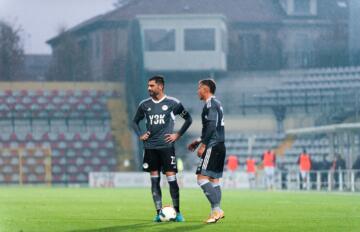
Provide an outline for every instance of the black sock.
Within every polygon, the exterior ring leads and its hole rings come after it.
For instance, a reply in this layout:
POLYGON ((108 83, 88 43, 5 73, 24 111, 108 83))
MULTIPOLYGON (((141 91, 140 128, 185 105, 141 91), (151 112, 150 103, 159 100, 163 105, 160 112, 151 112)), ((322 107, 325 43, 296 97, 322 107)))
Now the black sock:
POLYGON ((160 177, 158 176, 151 176, 151 189, 152 195, 156 210, 157 214, 158 214, 162 207, 162 194, 160 186, 160 177))
POLYGON ((176 177, 174 174, 173 176, 169 176, 167 177, 169 185, 170 194, 173 202, 173 206, 177 213, 180 212, 180 202, 179 200, 180 196, 179 191, 179 187, 177 182, 176 177))

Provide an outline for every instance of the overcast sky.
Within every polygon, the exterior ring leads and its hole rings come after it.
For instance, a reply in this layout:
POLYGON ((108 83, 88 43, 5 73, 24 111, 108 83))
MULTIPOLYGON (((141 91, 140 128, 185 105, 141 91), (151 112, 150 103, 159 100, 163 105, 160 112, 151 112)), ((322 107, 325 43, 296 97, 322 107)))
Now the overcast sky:
POLYGON ((113 4, 116 0, 0 0, 0 19, 5 20, 14 25, 21 25, 25 32, 23 34, 24 45, 25 53, 30 54, 50 54, 52 49, 44 42, 56 35, 60 27, 65 26, 68 28, 74 26, 79 23, 94 16, 104 13, 113 9, 113 4))

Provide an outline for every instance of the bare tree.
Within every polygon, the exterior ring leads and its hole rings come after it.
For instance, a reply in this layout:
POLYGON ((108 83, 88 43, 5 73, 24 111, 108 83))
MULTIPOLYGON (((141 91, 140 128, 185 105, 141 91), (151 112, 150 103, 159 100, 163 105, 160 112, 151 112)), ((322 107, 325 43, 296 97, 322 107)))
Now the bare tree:
POLYGON ((4 81, 8 81, 21 79, 23 74, 24 68, 24 51, 21 42, 20 32, 21 33, 23 29, 19 26, 15 27, 4 21, 0 21, 0 80, 4 81))
POLYGON ((47 79, 51 80, 62 81, 88 81, 92 80, 91 76, 91 72, 89 58, 89 45, 87 40, 79 40, 69 32, 62 28, 60 32, 59 43, 54 47, 52 61, 47 75, 47 79))

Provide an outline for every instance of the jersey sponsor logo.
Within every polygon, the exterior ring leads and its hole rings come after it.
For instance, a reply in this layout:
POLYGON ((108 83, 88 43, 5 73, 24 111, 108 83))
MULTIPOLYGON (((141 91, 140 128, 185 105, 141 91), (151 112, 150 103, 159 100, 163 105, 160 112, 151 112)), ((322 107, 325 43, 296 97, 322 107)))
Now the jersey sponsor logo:
POLYGON ((167 105, 163 105, 162 108, 163 112, 164 111, 168 110, 168 106, 167 105))
POLYGON ((149 115, 150 123, 152 125, 158 125, 165 124, 165 119, 164 121, 165 115, 165 114, 157 114, 153 115, 149 115))
POLYGON ((147 110, 147 111, 151 111, 151 110, 150 106, 147 110))

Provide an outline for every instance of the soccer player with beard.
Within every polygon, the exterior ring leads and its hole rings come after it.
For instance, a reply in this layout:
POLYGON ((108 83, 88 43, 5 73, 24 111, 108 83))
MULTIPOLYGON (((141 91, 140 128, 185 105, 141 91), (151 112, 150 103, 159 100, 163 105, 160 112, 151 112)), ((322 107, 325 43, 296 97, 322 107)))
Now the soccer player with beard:
POLYGON ((180 101, 175 98, 165 95, 164 90, 165 83, 163 76, 153 76, 148 81, 148 90, 150 97, 140 102, 135 116, 133 120, 133 127, 140 140, 143 141, 144 146, 143 171, 150 172, 151 182, 151 190, 155 206, 157 213, 154 219, 155 222, 160 222, 159 213, 162 207, 162 194, 160 184, 160 171, 165 174, 168 182, 173 205, 177 213, 176 219, 177 223, 185 220, 180 212, 179 189, 176 177, 177 169, 177 160, 175 154, 174 144, 186 131, 190 126, 192 122, 191 116, 184 108, 180 101), (179 132, 173 133, 175 118, 177 114, 185 120, 179 132), (146 132, 142 132, 139 126, 139 122, 145 118, 146 122, 146 132))

